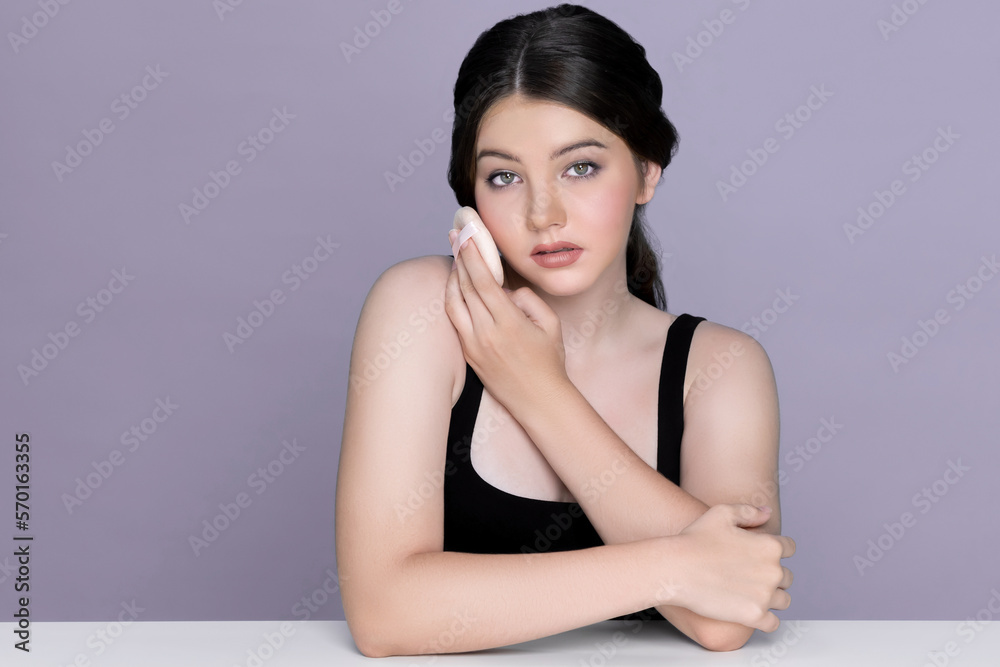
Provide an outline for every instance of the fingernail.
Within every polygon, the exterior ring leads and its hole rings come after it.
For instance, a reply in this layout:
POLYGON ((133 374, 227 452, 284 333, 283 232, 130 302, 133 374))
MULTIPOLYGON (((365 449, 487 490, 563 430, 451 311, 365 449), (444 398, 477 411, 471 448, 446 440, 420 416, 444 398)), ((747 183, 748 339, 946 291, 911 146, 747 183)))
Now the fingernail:
POLYGON ((770 512, 771 510, 770 506, 765 506, 759 506, 759 509, 764 512, 770 512))
POLYGON ((458 234, 455 241, 452 242, 453 251, 453 255, 457 256, 462 248, 464 248, 468 241, 478 230, 475 224, 470 221, 458 234), (457 246, 459 241, 462 241, 461 246, 457 246))

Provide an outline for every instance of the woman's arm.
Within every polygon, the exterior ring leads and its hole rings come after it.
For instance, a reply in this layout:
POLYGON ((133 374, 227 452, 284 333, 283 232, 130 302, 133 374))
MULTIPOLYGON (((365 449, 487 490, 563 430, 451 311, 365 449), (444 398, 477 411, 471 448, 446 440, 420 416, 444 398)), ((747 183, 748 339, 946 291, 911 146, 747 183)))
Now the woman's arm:
MULTIPOLYGON (((777 390, 772 365, 763 347, 752 336, 705 320, 696 327, 689 366, 692 382, 685 404, 685 424, 682 446, 681 486, 686 492, 710 505, 741 502, 772 507, 771 517, 762 525, 748 530, 777 536, 781 534, 781 513, 778 477, 779 440, 779 411, 777 390), (715 367, 723 368, 722 374, 713 379, 715 367), (728 352, 732 359, 731 365, 724 367, 728 352)), ((752 628, 701 617, 684 608, 668 609, 668 619, 682 630, 688 626, 721 651, 742 647, 752 634, 752 628)))
POLYGON ((443 552, 443 492, 446 446, 456 381, 456 363, 464 364, 460 342, 442 307, 449 266, 439 257, 423 257, 398 264, 383 272, 371 290, 360 315, 351 356, 349 384, 336 492, 336 551, 345 616, 360 651, 371 656, 476 650, 537 638, 637 610, 653 601, 652 570, 648 561, 648 545, 615 545, 527 562, 522 555, 484 555, 443 552))
POLYGON ((382 274, 370 293, 361 314, 352 351, 348 395, 336 492, 336 546, 342 598, 348 624, 359 650, 370 656, 480 650, 550 635, 664 602, 664 592, 674 595, 669 601, 692 606, 709 604, 712 614, 738 607, 739 620, 750 625, 769 623, 759 612, 773 606, 771 582, 743 585, 762 567, 744 556, 750 533, 725 529, 739 524, 734 509, 687 535, 649 539, 527 558, 522 554, 472 554, 443 552, 443 491, 447 431, 457 389, 455 363, 464 363, 456 333, 440 306, 449 266, 439 257, 425 257, 395 265, 382 274), (707 575, 697 562, 709 550, 716 554, 738 553, 707 575), (723 574, 741 583, 734 592, 723 574), (680 586, 676 591, 662 585, 668 580, 680 586))
MULTIPOLYGON (((448 281, 448 313, 458 332, 467 358, 493 397, 506 406, 578 501, 606 543, 621 543, 657 535, 675 535, 706 510, 705 502, 676 486, 643 461, 611 429, 567 377, 560 322, 550 308, 531 290, 523 288, 506 295, 498 288, 474 243, 466 244, 448 281), (654 512, 635 511, 651 507, 654 512)), ((729 354, 727 368, 706 388, 698 409, 685 409, 685 419, 693 424, 686 430, 682 452, 682 479, 691 471, 703 492, 741 495, 765 487, 776 471, 777 441, 777 402, 771 366, 763 350, 749 335, 705 321, 696 330, 688 362, 692 379, 704 367, 720 362, 716 356, 729 354), (719 471, 688 463, 691 449, 721 452, 719 471), (700 436, 701 425, 711 426, 700 436)), ((663 606, 661 613, 703 646, 723 651, 740 647, 752 630, 719 623, 723 616, 700 619, 696 614, 663 606)), ((778 543, 786 543, 794 553, 794 542, 785 537, 769 536, 769 540, 756 539, 753 556, 775 552, 778 543)), ((771 631, 778 625, 777 617, 770 613, 771 631)), ((791 573, 785 568, 782 580, 791 583, 791 573)), ((777 510, 777 487, 772 501, 777 510)), ((771 527, 780 520, 776 512, 771 527)))
MULTIPOLYGON (((715 504, 744 502, 772 507, 772 515, 765 524, 751 530, 776 535, 780 533, 780 509, 776 479, 778 448, 778 404, 773 372, 765 351, 754 339, 738 331, 706 321, 696 327, 686 372, 691 385, 685 404, 685 426, 682 444, 682 488, 675 485, 637 456, 603 420, 574 386, 564 384, 538 387, 538 395, 525 395, 522 401, 507 406, 579 503, 606 544, 615 544, 662 535, 675 535, 715 504), (731 360, 721 374, 707 372, 710 365, 722 366, 718 359, 731 360), (541 395, 548 396, 548 402, 539 404, 541 395)), ((658 605, 657 610, 684 633, 712 650, 730 650, 741 647, 753 632, 753 628, 701 616, 676 605, 658 605)))
POLYGON ((660 538, 629 543, 542 554, 528 561, 522 554, 478 554, 436 551, 410 554, 369 581, 367 611, 355 611, 353 630, 360 650, 369 657, 474 651, 518 643, 556 634, 643 609, 659 601, 653 572, 681 568, 689 558, 677 538, 660 538))

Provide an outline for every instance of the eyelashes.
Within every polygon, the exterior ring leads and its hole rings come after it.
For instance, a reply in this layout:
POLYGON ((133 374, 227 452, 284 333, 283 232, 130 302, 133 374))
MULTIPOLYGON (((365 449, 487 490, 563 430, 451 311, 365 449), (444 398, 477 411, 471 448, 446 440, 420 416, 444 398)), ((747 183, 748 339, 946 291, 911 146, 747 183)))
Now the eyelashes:
MULTIPOLYGON (((514 183, 500 184, 494 182, 497 177, 504 175, 516 176, 513 171, 505 170, 499 170, 492 173, 484 179, 487 186, 494 190, 499 190, 506 189, 514 183)), ((569 172, 581 165, 589 166, 591 169, 587 174, 571 176, 571 180, 582 180, 594 177, 601 169, 601 166, 592 161, 581 161, 570 165, 569 172)))

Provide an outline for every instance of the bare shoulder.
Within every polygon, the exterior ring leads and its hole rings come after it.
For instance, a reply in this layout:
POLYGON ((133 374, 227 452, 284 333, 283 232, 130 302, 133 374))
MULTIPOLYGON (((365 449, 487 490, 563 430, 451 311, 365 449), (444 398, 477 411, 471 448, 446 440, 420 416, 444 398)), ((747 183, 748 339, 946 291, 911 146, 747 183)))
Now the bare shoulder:
POLYGON ((392 288, 393 293, 398 294, 402 290, 401 296, 411 296, 412 291, 439 290, 443 293, 444 285, 450 271, 451 258, 443 255, 426 255, 403 260, 392 265, 385 269, 376 280, 370 292, 380 289, 392 288))
POLYGON ((355 340, 355 346, 363 346, 371 356, 361 362, 361 378, 351 377, 354 383, 380 375, 382 368, 400 356, 409 348, 418 349, 446 366, 452 380, 453 388, 464 381, 464 361, 460 340, 445 310, 445 288, 451 269, 452 258, 446 255, 427 255, 400 261, 384 270, 375 281, 365 301, 359 320, 357 335, 371 340, 355 340))
POLYGON ((694 330, 688 357, 685 394, 685 405, 689 398, 701 398, 710 393, 721 395, 724 389, 726 394, 771 390, 775 387, 772 364, 764 348, 756 339, 737 329, 704 319, 694 330), (717 388, 713 393, 709 391, 711 387, 717 388))

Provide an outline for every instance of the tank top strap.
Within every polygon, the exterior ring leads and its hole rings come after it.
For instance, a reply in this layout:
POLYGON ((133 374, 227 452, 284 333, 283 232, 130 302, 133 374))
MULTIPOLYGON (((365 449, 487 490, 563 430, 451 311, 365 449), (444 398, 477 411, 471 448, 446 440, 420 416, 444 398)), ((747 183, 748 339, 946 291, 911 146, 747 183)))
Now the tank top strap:
POLYGON ((472 437, 484 388, 482 381, 466 361, 465 384, 459 399, 453 407, 451 415, 446 455, 446 474, 452 476, 464 493, 474 484, 474 473, 471 463, 471 455, 472 437))
POLYGON ((658 393, 658 438, 657 469, 675 484, 680 486, 680 455, 684 421, 683 416, 683 404, 686 367, 690 346, 695 327, 706 318, 683 313, 679 315, 669 327, 662 359, 658 393))

